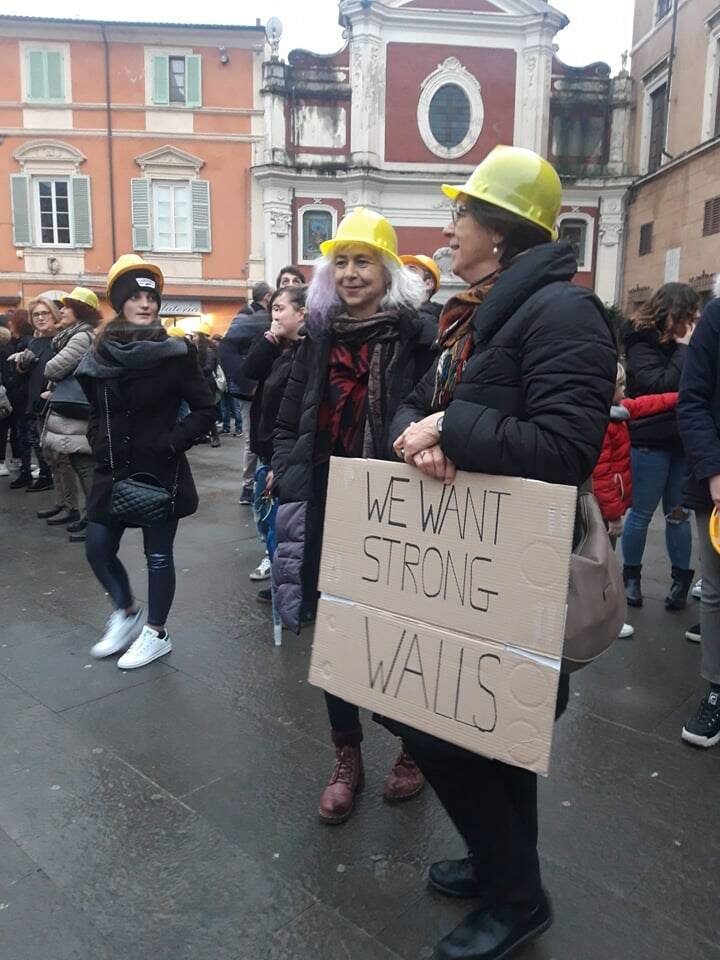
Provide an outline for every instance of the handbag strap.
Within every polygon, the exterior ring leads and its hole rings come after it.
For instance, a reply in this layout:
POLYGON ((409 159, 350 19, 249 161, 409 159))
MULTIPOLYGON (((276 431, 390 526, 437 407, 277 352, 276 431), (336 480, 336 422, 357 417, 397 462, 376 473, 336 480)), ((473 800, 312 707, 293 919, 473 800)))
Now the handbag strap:
MULTIPOLYGON (((108 390, 106 385, 104 385, 104 401, 109 454, 112 480, 115 482, 115 469, 111 433, 109 411, 108 390)), ((176 498, 178 487, 180 459, 176 454, 176 464, 173 485, 171 489, 171 502, 174 504, 176 498)))
POLYGON ((115 469, 113 453, 109 412, 109 405, 107 385, 104 385, 104 401, 106 421, 106 427, 108 439, 109 455, 112 480, 115 481, 115 469))

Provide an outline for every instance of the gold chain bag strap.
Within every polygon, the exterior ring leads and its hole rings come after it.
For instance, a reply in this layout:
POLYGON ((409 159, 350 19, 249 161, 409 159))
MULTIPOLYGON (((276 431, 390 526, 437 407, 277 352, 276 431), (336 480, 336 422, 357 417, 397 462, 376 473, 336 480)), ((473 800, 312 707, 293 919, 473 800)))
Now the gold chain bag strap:
POLYGON ((109 514, 116 520, 124 524, 143 527, 170 519, 173 515, 178 483, 179 459, 177 460, 172 490, 168 490, 155 475, 148 473, 136 473, 125 479, 118 480, 116 476, 111 434, 109 410, 108 389, 104 386, 104 404, 112 482, 109 514))

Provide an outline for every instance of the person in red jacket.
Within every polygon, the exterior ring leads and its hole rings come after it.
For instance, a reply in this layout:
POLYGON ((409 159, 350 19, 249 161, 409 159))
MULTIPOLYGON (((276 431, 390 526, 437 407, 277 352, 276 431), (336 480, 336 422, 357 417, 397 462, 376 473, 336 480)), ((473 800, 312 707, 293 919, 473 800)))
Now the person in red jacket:
MULTIPOLYGON (((624 367, 618 364, 616 387, 609 423, 599 458, 593 473, 593 489, 614 546, 623 529, 623 517, 632 504, 631 440, 628 421, 663 413, 676 407, 678 394, 674 392, 643 396, 631 399, 625 398, 626 377, 624 367)), ((623 639, 633 636, 634 630, 630 624, 624 624, 619 635, 623 639)))

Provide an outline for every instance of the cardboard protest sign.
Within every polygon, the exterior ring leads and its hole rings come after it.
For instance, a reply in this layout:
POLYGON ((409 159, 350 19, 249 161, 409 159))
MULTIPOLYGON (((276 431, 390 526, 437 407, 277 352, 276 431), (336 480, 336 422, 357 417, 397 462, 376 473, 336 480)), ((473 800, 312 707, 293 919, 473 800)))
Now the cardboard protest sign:
POLYGON ((357 604, 323 597, 319 603, 309 681, 347 700, 433 734, 472 751, 543 773, 548 769, 560 664, 540 658, 531 658, 503 645, 474 639, 357 604))
POLYGON ((334 458, 331 466, 323 541, 320 587, 323 592, 478 637, 520 647, 555 658, 562 655, 571 549, 577 492, 575 488, 519 479, 458 472, 454 485, 448 487, 403 464, 367 460, 334 458))
POLYGON ((543 773, 548 767, 563 639, 576 498, 575 488, 511 478, 459 473, 454 484, 446 487, 407 465, 365 460, 333 459, 330 472, 320 575, 321 598, 314 639, 309 681, 336 695, 474 751, 543 773))

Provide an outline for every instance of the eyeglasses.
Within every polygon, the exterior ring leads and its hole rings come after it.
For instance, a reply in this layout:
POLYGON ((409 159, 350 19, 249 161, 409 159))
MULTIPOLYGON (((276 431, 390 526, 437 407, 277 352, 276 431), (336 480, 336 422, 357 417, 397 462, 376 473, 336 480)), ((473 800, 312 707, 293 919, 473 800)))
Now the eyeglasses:
POLYGON ((43 319, 51 316, 51 312, 49 310, 33 312, 31 316, 33 320, 39 319, 43 319))
POLYGON ((458 220, 468 215, 470 211, 469 206, 462 204, 453 203, 450 208, 450 212, 453 225, 456 225, 458 220))

